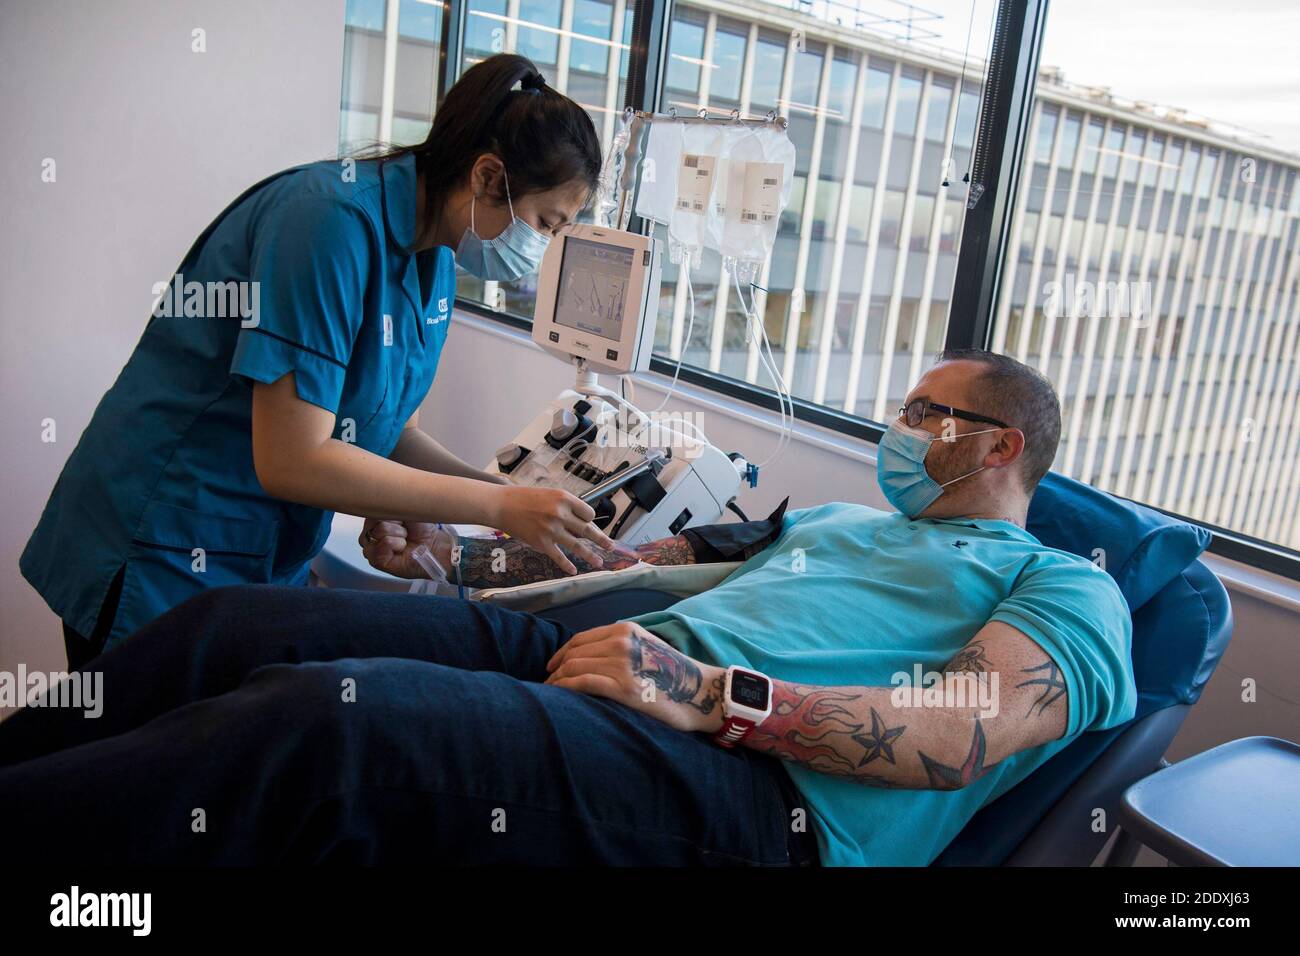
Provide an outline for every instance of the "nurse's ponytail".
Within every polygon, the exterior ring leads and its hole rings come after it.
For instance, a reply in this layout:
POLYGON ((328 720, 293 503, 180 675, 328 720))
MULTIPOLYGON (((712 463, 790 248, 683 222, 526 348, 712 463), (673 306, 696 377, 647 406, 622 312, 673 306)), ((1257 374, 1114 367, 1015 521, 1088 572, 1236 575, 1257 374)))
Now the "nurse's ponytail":
MULTIPOLYGON (((586 183, 589 199, 598 183, 602 163, 601 146, 595 126, 584 107, 549 86, 532 61, 523 56, 502 53, 488 58, 469 68, 449 90, 435 114, 430 134, 422 144, 389 151, 388 156, 413 155, 425 185, 425 208, 421 217, 422 231, 415 244, 420 245, 437 230, 436 217, 444 195, 464 180, 480 154, 492 151, 505 162, 512 199, 577 181, 586 183)), ((499 201, 506 200, 502 189, 499 201)))

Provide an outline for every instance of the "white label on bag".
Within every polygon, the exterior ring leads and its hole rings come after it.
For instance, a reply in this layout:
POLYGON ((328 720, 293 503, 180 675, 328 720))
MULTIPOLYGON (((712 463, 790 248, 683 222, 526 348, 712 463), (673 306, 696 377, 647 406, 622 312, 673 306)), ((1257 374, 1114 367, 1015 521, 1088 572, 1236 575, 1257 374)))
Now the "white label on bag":
POLYGON ((383 314, 383 346, 393 346, 394 337, 393 332, 393 317, 389 314, 383 314))
POLYGON ((750 162, 746 165, 740 213, 740 221, 745 224, 758 225, 769 223, 778 215, 780 194, 784 172, 783 163, 750 162))
POLYGON ((678 177, 678 192, 676 208, 683 211, 703 214, 706 208, 716 161, 716 157, 708 155, 684 154, 678 177))

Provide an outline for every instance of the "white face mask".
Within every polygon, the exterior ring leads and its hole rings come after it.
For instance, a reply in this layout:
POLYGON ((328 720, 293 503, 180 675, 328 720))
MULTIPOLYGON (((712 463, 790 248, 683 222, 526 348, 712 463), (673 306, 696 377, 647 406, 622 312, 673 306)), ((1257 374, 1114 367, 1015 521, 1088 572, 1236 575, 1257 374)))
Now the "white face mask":
MULTIPOLYGON (((911 428, 895 420, 879 442, 876 474, 878 485, 886 498, 895 509, 910 517, 915 517, 923 512, 940 497, 948 486, 985 470, 986 465, 941 484, 931 477, 926 470, 925 461, 932 443, 942 439, 921 428, 911 428)), ((953 435, 952 440, 1001 430, 997 428, 988 428, 983 430, 953 435)))
POLYGON ((471 222, 463 234, 456 251, 456 262, 471 273, 485 280, 512 281, 537 270, 548 246, 550 237, 540 233, 515 215, 510 197, 508 179, 503 170, 511 221, 499 235, 490 240, 484 240, 474 229, 475 196, 471 203, 471 222))

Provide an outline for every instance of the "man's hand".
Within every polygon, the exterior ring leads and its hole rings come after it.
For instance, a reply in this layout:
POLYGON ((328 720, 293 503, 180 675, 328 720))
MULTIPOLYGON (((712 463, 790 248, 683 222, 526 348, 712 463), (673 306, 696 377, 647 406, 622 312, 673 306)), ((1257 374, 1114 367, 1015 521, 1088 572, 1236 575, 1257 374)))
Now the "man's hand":
POLYGON ((690 732, 716 732, 722 725, 721 701, 726 670, 690 659, 641 626, 628 621, 582 631, 572 637, 548 662, 548 684, 614 700, 656 718, 674 728, 690 732))
MULTIPOLYGON (((437 528, 435 523, 407 521, 393 521, 369 518, 365 520, 359 540, 363 554, 371 565, 377 569, 398 577, 413 579, 423 579, 428 577, 427 573, 410 555, 418 544, 428 544, 432 549, 437 528)), ((441 559, 445 568, 447 562, 444 555, 441 559)))

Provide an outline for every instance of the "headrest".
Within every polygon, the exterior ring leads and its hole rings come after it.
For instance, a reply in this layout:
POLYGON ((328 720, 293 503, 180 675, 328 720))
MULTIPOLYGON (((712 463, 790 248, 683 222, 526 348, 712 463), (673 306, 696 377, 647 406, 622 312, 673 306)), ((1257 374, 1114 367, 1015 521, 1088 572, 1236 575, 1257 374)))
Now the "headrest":
POLYGON ((1104 561, 1104 568, 1116 581, 1132 612, 1139 609, 1194 561, 1208 545, 1212 537, 1208 530, 1117 497, 1051 471, 1039 484, 1031 500, 1026 529, 1047 546, 1079 555, 1091 561, 1104 561))

